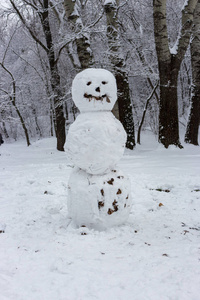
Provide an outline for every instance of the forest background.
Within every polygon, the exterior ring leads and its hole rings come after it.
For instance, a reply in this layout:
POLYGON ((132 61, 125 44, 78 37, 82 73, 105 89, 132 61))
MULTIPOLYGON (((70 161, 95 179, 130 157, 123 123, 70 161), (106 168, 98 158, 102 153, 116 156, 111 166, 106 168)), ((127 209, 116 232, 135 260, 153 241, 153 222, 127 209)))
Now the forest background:
POLYGON ((185 142, 198 145, 198 134, 200 119, 200 0, 176 0, 172 1, 162 0, 129 1, 117 0, 63 0, 5 0, 0 7, 1 23, 0 32, 0 131, 5 139, 16 140, 26 137, 27 146, 31 144, 31 140, 55 135, 57 139, 57 149, 63 151, 68 127, 75 119, 79 112, 71 99, 71 86, 74 76, 80 71, 89 67, 109 69, 116 77, 118 88, 118 101, 113 110, 114 115, 121 121, 127 133, 127 148, 133 149, 137 143, 141 143, 141 130, 151 130, 165 149, 172 145, 182 148, 180 140, 180 128, 184 135, 185 142))

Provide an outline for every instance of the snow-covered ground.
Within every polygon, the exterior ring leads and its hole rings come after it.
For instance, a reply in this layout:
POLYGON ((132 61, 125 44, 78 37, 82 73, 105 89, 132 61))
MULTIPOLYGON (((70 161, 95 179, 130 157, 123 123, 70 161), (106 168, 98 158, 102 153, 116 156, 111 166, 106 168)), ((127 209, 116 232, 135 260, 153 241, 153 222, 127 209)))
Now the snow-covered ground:
POLYGON ((188 145, 182 150, 172 147, 166 151, 151 138, 132 152, 127 151, 123 159, 120 163, 120 168, 129 174, 131 180, 133 205, 130 217, 127 223, 123 226, 99 232, 85 228, 73 228, 67 213, 67 186, 71 167, 68 162, 66 154, 55 150, 56 139, 46 139, 35 142, 28 149, 24 142, 4 143, 0 148, 0 300, 7 300, 191 300, 200 300, 200 147, 188 145))

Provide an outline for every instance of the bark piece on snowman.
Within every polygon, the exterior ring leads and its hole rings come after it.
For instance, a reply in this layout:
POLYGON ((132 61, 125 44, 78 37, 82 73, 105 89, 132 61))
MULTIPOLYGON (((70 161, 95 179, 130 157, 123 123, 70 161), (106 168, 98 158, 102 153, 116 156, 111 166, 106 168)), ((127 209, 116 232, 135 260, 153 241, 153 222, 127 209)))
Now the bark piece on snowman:
POLYGON ((105 69, 101 69, 89 68, 77 74, 73 81, 72 86, 72 97, 74 102, 81 112, 98 111, 111 111, 117 99, 117 89, 116 82, 115 78, 112 73, 105 69))
POLYGON ((122 125, 114 116, 110 111, 86 112, 78 116, 73 124, 70 126, 66 140, 65 152, 74 165, 82 169, 91 174, 103 174, 109 172, 116 165, 123 155, 126 141, 126 133, 122 125))
POLYGON ((87 173, 79 168, 75 168, 70 177, 68 188, 68 209, 69 215, 72 219, 76 227, 84 226, 98 230, 105 230, 105 229, 124 224, 128 219, 131 208, 131 197, 130 182, 127 176, 122 171, 115 169, 104 175, 92 175, 87 173))

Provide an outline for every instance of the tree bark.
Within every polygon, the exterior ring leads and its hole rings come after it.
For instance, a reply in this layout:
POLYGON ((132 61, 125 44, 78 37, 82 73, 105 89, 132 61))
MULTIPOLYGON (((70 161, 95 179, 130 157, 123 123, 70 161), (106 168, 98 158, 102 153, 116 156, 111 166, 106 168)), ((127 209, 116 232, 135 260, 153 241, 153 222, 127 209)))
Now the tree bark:
POLYGON ((76 0, 64 0, 64 4, 66 15, 70 23, 70 26, 73 32, 77 35, 75 40, 76 42, 77 52, 80 64, 82 70, 90 67, 94 64, 94 60, 91 48, 90 47, 90 41, 88 35, 83 32, 82 33, 83 25, 83 24, 77 9, 77 5, 76 0))
POLYGON ((135 145, 135 135, 134 124, 133 119, 132 106, 129 89, 128 76, 125 70, 125 62, 122 55, 121 50, 121 46, 119 38, 119 29, 117 17, 117 3, 114 1, 106 2, 104 9, 106 14, 107 22, 107 34, 109 49, 109 55, 113 70, 116 78, 118 90, 118 110, 115 105, 113 112, 117 118, 119 115, 119 119, 123 125, 125 130, 127 134, 127 140, 126 147, 132 150, 135 145))
POLYGON ((55 128, 57 140, 57 150, 62 151, 64 151, 64 146, 66 138, 65 129, 65 124, 64 109, 63 104, 61 98, 62 98, 60 84, 60 77, 57 63, 55 58, 55 54, 54 52, 52 35, 49 20, 49 0, 43 0, 43 11, 39 11, 39 15, 43 29, 44 34, 48 51, 47 52, 49 63, 51 75, 51 84, 52 90, 54 94, 54 104, 56 120, 56 128, 55 128))
POLYGON ((182 17, 181 21, 182 23, 179 35, 173 49, 170 50, 168 40, 166 13, 166 0, 153 0, 154 35, 155 37, 156 50, 157 54, 160 83, 159 127, 159 140, 167 149, 171 144, 182 148, 179 139, 179 131, 178 108, 177 83, 181 64, 190 41, 191 31, 194 11, 198 0, 188 0, 185 6, 182 10, 182 17))
POLYGON ((185 142, 188 143, 195 145, 198 145, 198 134, 200 122, 200 0, 198 0, 194 15, 194 24, 193 28, 191 45, 190 49, 191 53, 192 77, 192 94, 190 112, 189 118, 186 131, 185 138, 185 142))

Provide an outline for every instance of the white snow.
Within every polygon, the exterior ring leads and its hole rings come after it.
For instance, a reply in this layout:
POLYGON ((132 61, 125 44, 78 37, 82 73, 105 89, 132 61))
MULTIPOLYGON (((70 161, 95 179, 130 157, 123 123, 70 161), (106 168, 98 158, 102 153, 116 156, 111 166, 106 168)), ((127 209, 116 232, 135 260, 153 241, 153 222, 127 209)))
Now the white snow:
POLYGON ((116 0, 105 0, 104 2, 104 6, 107 5, 116 5, 116 0))
POLYGON ((99 232, 85 228, 76 229, 71 225, 67 210, 67 184, 71 168, 68 164, 66 154, 55 150, 56 141, 54 138, 37 141, 27 148, 25 142, 5 143, 0 147, 0 287, 0 300, 7 300, 106 300, 198 300, 200 288, 200 165, 200 148, 188 145, 182 150, 172 147, 166 150, 153 141, 154 137, 142 135, 142 145, 132 152, 128 151, 120 163, 120 168, 129 175, 131 181, 133 205, 129 219, 125 225, 99 232))
POLYGON ((172 48, 170 48, 170 52, 172 55, 176 55, 178 50, 178 40, 177 40, 172 48))
POLYGON ((114 116, 111 112, 107 112, 93 112, 81 113, 70 127, 68 133, 65 146, 67 155, 75 165, 91 174, 102 174, 108 172, 115 167, 115 165, 123 156, 126 139, 126 134, 122 125, 114 116))

